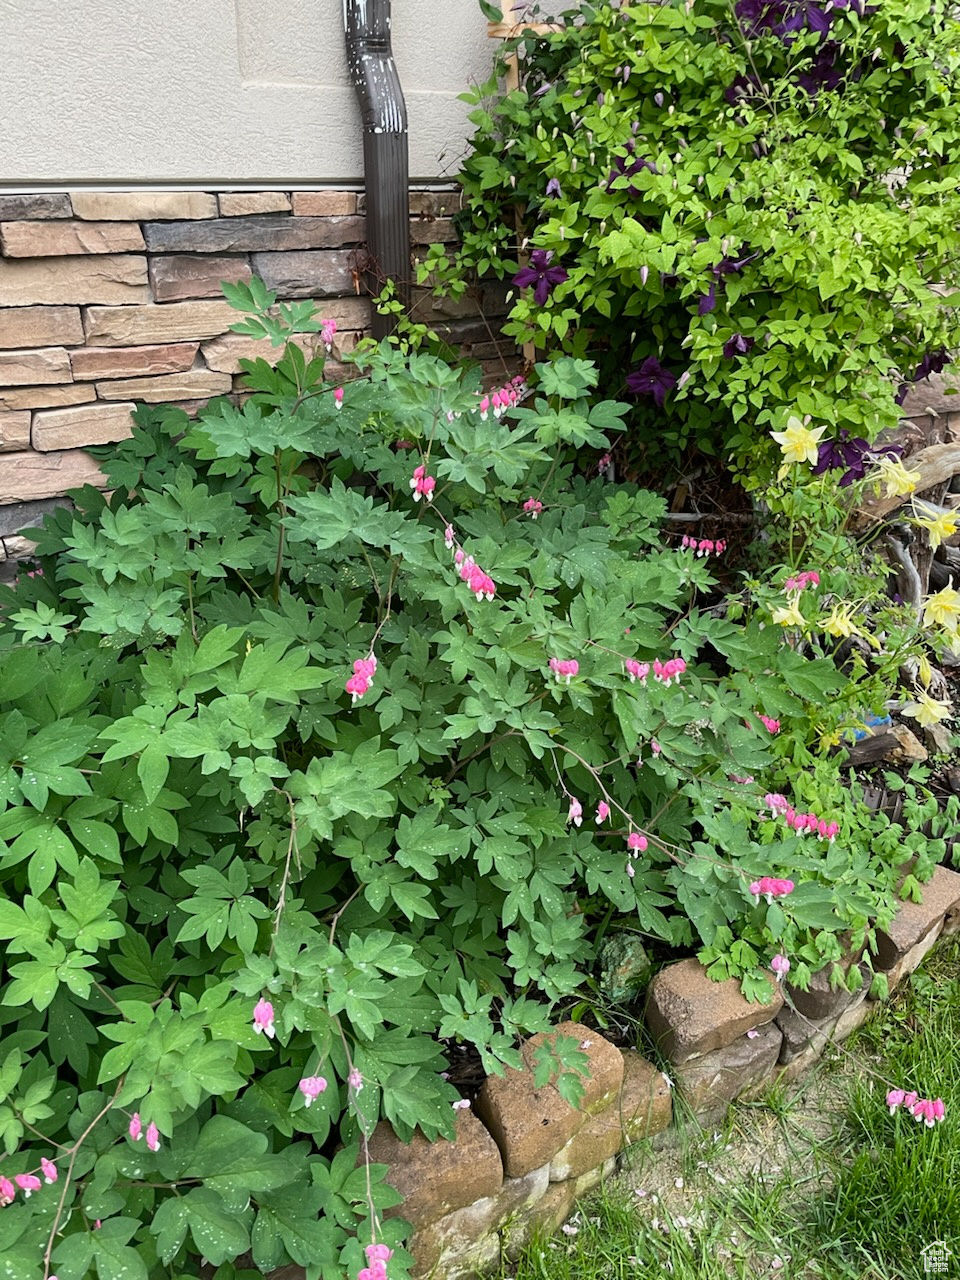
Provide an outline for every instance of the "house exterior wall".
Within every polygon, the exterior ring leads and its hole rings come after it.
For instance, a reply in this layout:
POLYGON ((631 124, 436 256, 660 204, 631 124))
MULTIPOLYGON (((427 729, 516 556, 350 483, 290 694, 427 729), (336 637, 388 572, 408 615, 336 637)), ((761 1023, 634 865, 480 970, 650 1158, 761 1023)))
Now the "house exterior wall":
MULTIPOLYGON (((67 6, 42 0, 0 0, 0 46, 3 50, 3 129, 0 138, 0 185, 32 189, 39 185, 167 183, 185 185, 352 183, 362 177, 360 124, 355 95, 346 73, 341 0, 120 0, 75 0, 67 6)), ((393 0, 394 51, 409 112, 411 180, 429 182, 456 173, 469 130, 466 105, 456 100, 471 82, 488 78, 492 45, 476 0, 393 0)))
MULTIPOLYGON (((137 402, 177 404, 192 416, 211 398, 242 391, 240 358, 277 358, 277 349, 228 331, 242 317, 224 302, 220 283, 260 276, 281 301, 309 299, 338 326, 336 346, 326 374, 336 380, 350 378, 354 367, 339 360, 369 327, 370 301, 357 290, 356 275, 364 266, 364 193, 349 189, 197 190, 129 189, 0 193, 0 563, 28 555, 32 544, 19 535, 73 487, 106 483, 87 447, 121 440, 131 433, 131 411, 137 402)), ((492 286, 454 303, 435 300, 415 289, 416 317, 502 382, 511 372, 512 345, 495 339, 506 307, 504 287, 492 286)), ((431 243, 452 241, 460 193, 450 188, 410 192, 410 238, 414 253, 431 243)))

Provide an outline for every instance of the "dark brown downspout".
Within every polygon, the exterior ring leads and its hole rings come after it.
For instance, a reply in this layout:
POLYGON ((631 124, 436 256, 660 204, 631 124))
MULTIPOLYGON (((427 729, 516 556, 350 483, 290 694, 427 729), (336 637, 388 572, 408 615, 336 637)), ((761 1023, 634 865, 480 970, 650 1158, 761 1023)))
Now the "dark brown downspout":
MULTIPOLYGON (((367 245, 372 260, 368 274, 368 286, 374 294, 379 293, 384 280, 392 280, 406 310, 410 301, 410 250, 408 200, 409 172, 407 115, 403 94, 392 53, 391 36, 391 0, 344 0, 344 21, 348 67, 360 104, 362 114, 367 245)), ((375 311, 372 321, 372 334, 379 340, 393 331, 396 318, 378 316, 375 311)))

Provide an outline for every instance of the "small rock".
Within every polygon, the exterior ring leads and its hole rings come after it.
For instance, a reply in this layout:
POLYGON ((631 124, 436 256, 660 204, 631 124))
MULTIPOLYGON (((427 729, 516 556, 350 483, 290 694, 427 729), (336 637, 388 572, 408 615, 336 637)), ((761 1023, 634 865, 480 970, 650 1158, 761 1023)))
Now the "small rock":
POLYGON ((941 724, 935 724, 924 727, 923 732, 924 740, 927 750, 934 755, 949 755, 952 748, 952 734, 941 724))
POLYGON ((907 765, 925 761, 929 758, 927 750, 913 732, 903 724, 895 724, 892 730, 892 736, 896 739, 897 745, 889 754, 888 758, 892 763, 907 765))
POLYGON ((647 984, 651 971, 651 964, 645 948, 637 935, 624 931, 609 936, 602 944, 599 954, 600 966, 599 984, 601 992, 615 1003, 623 1003, 630 999, 639 989, 647 984))

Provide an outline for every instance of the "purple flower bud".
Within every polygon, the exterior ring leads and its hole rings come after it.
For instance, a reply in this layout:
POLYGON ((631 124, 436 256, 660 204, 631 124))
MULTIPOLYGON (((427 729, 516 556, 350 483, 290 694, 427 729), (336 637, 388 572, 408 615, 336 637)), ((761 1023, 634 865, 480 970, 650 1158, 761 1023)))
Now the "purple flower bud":
POLYGON ((640 275, 641 283, 644 287, 646 285, 649 273, 649 267, 645 264, 640 267, 640 275))
POLYGON ((663 92, 659 92, 654 95, 654 100, 655 104, 659 107, 663 107, 665 99, 663 92))
POLYGON ((632 69, 629 64, 623 67, 622 79, 624 84, 626 84, 630 77, 632 69))
POLYGON ((602 91, 597 95, 597 105, 601 107, 604 105, 605 97, 602 91))

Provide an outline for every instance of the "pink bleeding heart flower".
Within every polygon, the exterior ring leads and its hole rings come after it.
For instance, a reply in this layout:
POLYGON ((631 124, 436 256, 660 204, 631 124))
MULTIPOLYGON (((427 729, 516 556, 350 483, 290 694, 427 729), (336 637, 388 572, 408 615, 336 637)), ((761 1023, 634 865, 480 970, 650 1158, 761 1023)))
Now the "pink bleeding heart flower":
POLYGON ((327 1089, 327 1082, 325 1078, 316 1076, 301 1079, 299 1083, 299 1089, 303 1096, 305 1101, 305 1107, 309 1108, 313 1102, 327 1089))
POLYGON ((42 1184, 39 1178, 31 1174, 16 1174, 14 1180, 16 1185, 24 1194, 24 1198, 29 1198, 33 1192, 41 1189, 42 1184))
POLYGON ((13 1182, 4 1176, 0 1176, 0 1207, 4 1207, 12 1203, 15 1198, 17 1189, 13 1182))
POLYGON ((155 1123, 151 1122, 146 1131, 146 1143, 147 1147, 151 1152, 155 1152, 159 1150, 161 1145, 159 1131, 155 1123))
POLYGON ((536 520, 538 516, 543 510, 543 503, 536 498, 530 497, 523 505, 523 510, 531 515, 532 520, 536 520))
POLYGON ((134 1141, 140 1140, 142 1133, 142 1124, 139 1113, 134 1113, 130 1119, 128 1127, 128 1135, 134 1141))
POLYGON ((895 1089, 888 1092, 886 1096, 886 1103, 889 1109, 890 1115, 893 1115, 898 1107, 903 1104, 906 1095, 904 1091, 899 1089, 895 1089))
POLYGON ((262 1034, 271 1039, 275 1037, 274 1010, 271 1002, 261 997, 254 1009, 253 1018, 253 1029, 255 1033, 262 1034))
POLYGON ((605 801, 601 801, 598 805, 595 820, 596 825, 601 825, 609 816, 611 811, 609 806, 605 801))
POLYGON ((55 1163, 44 1157, 41 1157, 41 1168, 44 1178, 45 1183, 49 1185, 57 1182, 58 1178, 58 1171, 55 1163))
POLYGON ((387 1280, 387 1275, 385 1263, 377 1261, 371 1264, 371 1266, 363 1268, 357 1273, 357 1280, 387 1280))
POLYGON ((358 1094, 363 1086, 363 1079, 362 1075, 358 1069, 352 1068, 348 1075, 348 1087, 358 1094))
POLYGON ((650 663, 641 663, 634 659, 626 659, 624 665, 626 673, 631 683, 639 680, 641 684, 645 685, 650 672, 650 663))
POLYGON ((328 353, 330 352, 337 329, 336 321, 332 319, 327 319, 322 324, 320 333, 322 341, 328 353))
POLYGON ((375 1243, 366 1247, 364 1251, 369 1262, 373 1263, 379 1261, 385 1263, 393 1256, 393 1250, 381 1243, 375 1243))
POLYGON ((455 543, 455 533, 453 525, 449 524, 445 527, 444 536, 445 545, 448 550, 452 550, 455 543))
POLYGON ((424 465, 419 465, 414 471, 409 484, 413 492, 414 501, 418 502, 423 498, 428 502, 432 502, 432 496, 437 482, 434 477, 426 474, 424 465))
POLYGON ((344 397, 344 389, 341 387, 337 387, 333 393, 335 408, 338 410, 342 408, 344 397))
POLYGON ((791 966, 787 957, 782 954, 776 954, 771 961, 771 967, 776 977, 776 981, 779 983, 789 971, 791 966))
POLYGON ((645 836, 638 832, 629 832, 627 839, 627 845, 629 850, 633 853, 643 852, 647 850, 648 846, 648 842, 645 836))
POLYGON ((759 719, 771 735, 777 735, 780 731, 780 721, 769 717, 759 712, 759 719))
POLYGON ((567 822, 579 827, 582 825, 582 814, 583 812, 581 803, 575 798, 571 796, 567 822))
POLYGON ((465 1110, 470 1108, 470 1101, 467 1099, 460 1099, 452 1103, 452 1109, 457 1110, 465 1110))

